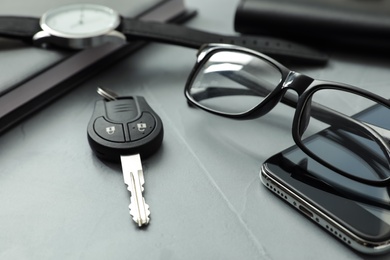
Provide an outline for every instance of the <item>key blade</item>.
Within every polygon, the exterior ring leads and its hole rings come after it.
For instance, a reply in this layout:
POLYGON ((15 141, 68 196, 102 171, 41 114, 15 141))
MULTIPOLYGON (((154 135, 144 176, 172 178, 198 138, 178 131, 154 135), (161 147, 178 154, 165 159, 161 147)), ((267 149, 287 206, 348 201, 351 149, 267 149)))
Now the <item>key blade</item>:
POLYGON ((150 213, 149 209, 149 205, 145 203, 145 200, 142 193, 144 189, 143 187, 144 183, 144 178, 141 160, 140 155, 136 154, 137 155, 121 156, 121 161, 124 180, 125 184, 127 185, 127 189, 131 192, 131 202, 129 206, 131 217, 132 215, 133 219, 138 225, 140 227, 149 223, 149 217, 150 213))
POLYGON ((149 209, 149 205, 145 203, 145 200, 142 194, 142 190, 141 177, 143 174, 142 169, 135 174, 132 172, 130 173, 131 181, 130 189, 131 193, 131 202, 129 206, 130 210, 130 214, 133 216, 133 220, 137 223, 140 228, 141 226, 149 223, 149 217, 150 213, 149 209))
POLYGON ((149 205, 144 202, 143 205, 143 210, 142 210, 137 207, 136 208, 137 204, 134 200, 129 206, 130 211, 130 215, 132 216, 134 221, 138 224, 139 227, 149 224, 150 219, 149 216, 150 216, 149 205))
MULTIPOLYGON (((137 155, 133 155, 121 156, 121 162, 123 175, 124 179, 124 183, 128 186, 130 186, 132 182, 131 172, 132 173, 138 173, 138 171, 142 171, 143 172, 140 155, 136 154, 137 155)), ((144 178, 142 173, 142 177, 138 179, 140 179, 142 186, 144 183, 144 178)), ((143 191, 143 186, 142 189, 143 191)))

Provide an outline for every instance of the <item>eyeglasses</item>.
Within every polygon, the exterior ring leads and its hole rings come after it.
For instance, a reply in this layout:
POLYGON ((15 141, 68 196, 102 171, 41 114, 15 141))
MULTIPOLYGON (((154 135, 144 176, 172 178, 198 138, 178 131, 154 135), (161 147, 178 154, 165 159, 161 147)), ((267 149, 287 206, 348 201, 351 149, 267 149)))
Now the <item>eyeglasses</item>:
POLYGON ((390 103, 387 99, 363 89, 339 83, 314 79, 294 71, 290 70, 278 62, 267 56, 249 49, 227 44, 211 44, 203 46, 198 53, 196 63, 188 79, 185 89, 185 96, 191 104, 214 114, 235 119, 251 119, 260 117, 266 114, 281 102, 296 109, 293 120, 292 135, 295 142, 305 153, 316 161, 343 176, 362 183, 377 186, 386 186, 390 184, 390 114, 390 103), (325 152, 319 151, 318 147, 313 147, 310 141, 313 135, 322 136, 321 141, 325 152), (342 165, 345 158, 360 164, 359 169, 353 172, 342 165), (382 119, 374 121, 369 115, 371 111, 381 111, 382 119), (341 150, 343 157, 333 155, 340 155, 341 150))

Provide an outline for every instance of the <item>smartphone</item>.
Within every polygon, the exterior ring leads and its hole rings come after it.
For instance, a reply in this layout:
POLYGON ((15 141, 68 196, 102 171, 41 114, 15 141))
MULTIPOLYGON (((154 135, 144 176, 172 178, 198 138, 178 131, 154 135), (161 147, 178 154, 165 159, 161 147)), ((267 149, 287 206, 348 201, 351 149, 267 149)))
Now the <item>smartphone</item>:
MULTIPOLYGON (((360 252, 368 254, 380 254, 390 251, 390 187, 375 187, 357 182, 343 176, 325 167, 309 157, 295 145, 273 156, 264 162, 260 174, 262 183, 277 196, 330 233, 340 241, 350 247, 360 252)), ((355 116, 390 130, 390 123, 383 119, 388 117, 388 112, 378 107, 371 107, 355 116)), ((327 155, 327 147, 332 143, 327 138, 333 130, 328 128, 303 140, 320 154, 327 155)), ((338 150, 332 147, 332 156, 339 156, 343 166, 355 171, 361 171, 362 167, 367 167, 367 162, 361 162, 357 160, 352 160, 353 156, 345 156, 347 148, 338 150)), ((346 145, 352 140, 345 140, 346 145)), ((390 170, 386 173, 390 175, 390 170)))

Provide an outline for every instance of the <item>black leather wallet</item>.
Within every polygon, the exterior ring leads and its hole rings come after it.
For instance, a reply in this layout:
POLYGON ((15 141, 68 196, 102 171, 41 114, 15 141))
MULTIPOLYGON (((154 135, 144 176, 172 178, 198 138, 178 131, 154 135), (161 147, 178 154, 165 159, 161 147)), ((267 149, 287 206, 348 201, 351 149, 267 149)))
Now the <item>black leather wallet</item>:
POLYGON ((307 44, 312 44, 318 47, 344 47, 363 50, 390 50, 390 0, 242 0, 239 5, 236 11, 235 22, 235 30, 239 33, 269 35, 284 38, 307 44))

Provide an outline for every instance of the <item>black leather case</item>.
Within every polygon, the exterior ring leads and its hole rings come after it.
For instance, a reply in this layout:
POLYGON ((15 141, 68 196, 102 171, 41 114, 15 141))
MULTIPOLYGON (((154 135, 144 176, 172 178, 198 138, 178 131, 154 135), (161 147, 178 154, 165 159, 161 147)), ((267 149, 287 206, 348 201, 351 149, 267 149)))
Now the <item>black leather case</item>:
POLYGON ((240 33, 270 35, 284 38, 317 46, 328 47, 345 47, 363 50, 390 50, 390 0, 242 0, 237 9, 235 19, 235 30, 240 33))

